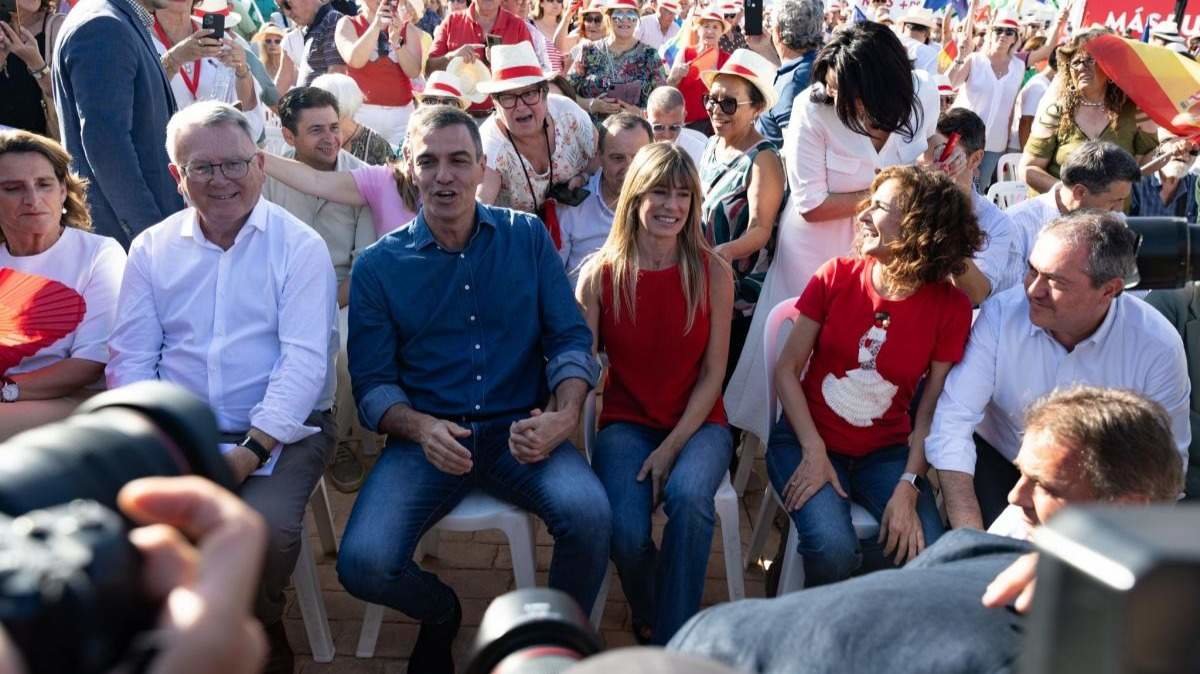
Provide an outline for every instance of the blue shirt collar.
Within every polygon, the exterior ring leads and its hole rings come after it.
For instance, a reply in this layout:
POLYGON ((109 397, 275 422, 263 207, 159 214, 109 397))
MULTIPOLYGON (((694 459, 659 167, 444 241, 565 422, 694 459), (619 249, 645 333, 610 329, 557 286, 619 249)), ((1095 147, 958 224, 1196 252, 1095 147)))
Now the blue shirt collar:
MULTIPOLYGON (((410 246, 418 250, 438 245, 429 228, 424 217, 424 210, 423 205, 413 222, 411 235, 412 239, 410 246)), ((479 232, 479 225, 484 224, 496 230, 496 224, 491 209, 476 201, 474 219, 476 226, 467 247, 479 232)))

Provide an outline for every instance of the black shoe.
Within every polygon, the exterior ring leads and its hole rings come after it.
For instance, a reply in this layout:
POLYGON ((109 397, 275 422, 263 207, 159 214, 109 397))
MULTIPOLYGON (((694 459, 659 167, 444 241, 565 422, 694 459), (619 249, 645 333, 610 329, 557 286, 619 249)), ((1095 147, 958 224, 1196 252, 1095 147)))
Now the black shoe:
POLYGON ((292 674, 294 670, 294 654, 288 641, 283 621, 279 620, 271 625, 264 625, 264 630, 268 640, 269 652, 268 659, 262 674, 292 674))
POLYGON ((454 674, 454 666, 451 648, 462 623, 462 607, 456 595, 453 614, 449 619, 441 623, 423 622, 409 659, 408 674, 454 674))

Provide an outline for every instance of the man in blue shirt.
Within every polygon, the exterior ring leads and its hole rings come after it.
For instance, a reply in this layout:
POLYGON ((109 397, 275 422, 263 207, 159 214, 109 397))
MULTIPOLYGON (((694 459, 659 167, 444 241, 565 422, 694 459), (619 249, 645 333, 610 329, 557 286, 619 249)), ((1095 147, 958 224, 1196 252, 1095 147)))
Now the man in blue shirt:
POLYGON ((794 97, 809 86, 810 72, 817 51, 824 42, 823 27, 824 4, 817 0, 784 0, 775 6, 774 25, 770 28, 772 41, 781 60, 774 82, 774 86, 779 95, 778 103, 759 117, 756 128, 763 137, 781 148, 783 143, 783 133, 789 123, 794 97))
POLYGON ((575 302, 563 266, 542 222, 529 214, 477 204, 475 195, 484 173, 483 147, 474 121, 463 112, 442 105, 417 112, 409 126, 410 162, 423 205, 415 220, 364 251, 352 267, 349 318, 349 367, 361 422, 369 429, 389 435, 387 446, 358 497, 344 535, 337 568, 341 582, 355 596, 402 611, 423 623, 409 663, 409 672, 454 672, 449 649, 461 621, 461 608, 453 590, 412 561, 419 537, 474 489, 482 489, 541 517, 556 542, 548 584, 571 595, 587 613, 595 600, 608 565, 611 516, 606 494, 583 457, 567 440, 578 426, 582 404, 598 373, 589 330, 575 302))

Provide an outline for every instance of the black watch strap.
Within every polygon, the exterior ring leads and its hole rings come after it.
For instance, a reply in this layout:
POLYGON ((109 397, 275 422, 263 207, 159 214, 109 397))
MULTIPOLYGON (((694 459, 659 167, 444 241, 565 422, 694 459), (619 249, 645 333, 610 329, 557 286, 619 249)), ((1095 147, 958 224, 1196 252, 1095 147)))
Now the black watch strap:
POLYGON ((270 451, 261 443, 254 439, 251 435, 247 434, 243 440, 239 444, 254 453, 259 460, 259 467, 265 465, 270 458, 270 451))

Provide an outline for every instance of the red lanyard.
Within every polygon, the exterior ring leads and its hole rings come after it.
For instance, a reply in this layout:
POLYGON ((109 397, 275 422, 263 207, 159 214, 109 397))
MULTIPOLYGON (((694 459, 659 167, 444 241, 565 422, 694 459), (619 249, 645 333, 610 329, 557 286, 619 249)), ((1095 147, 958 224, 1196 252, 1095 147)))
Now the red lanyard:
MULTIPOLYGON (((194 99, 196 98, 200 82, 202 59, 198 59, 192 62, 193 72, 190 76, 185 64, 181 64, 179 70, 179 75, 182 79, 186 87, 194 99)), ((162 27, 157 17, 155 17, 153 27, 156 35, 167 49, 173 48, 174 44, 167 35, 165 31, 162 27)))

